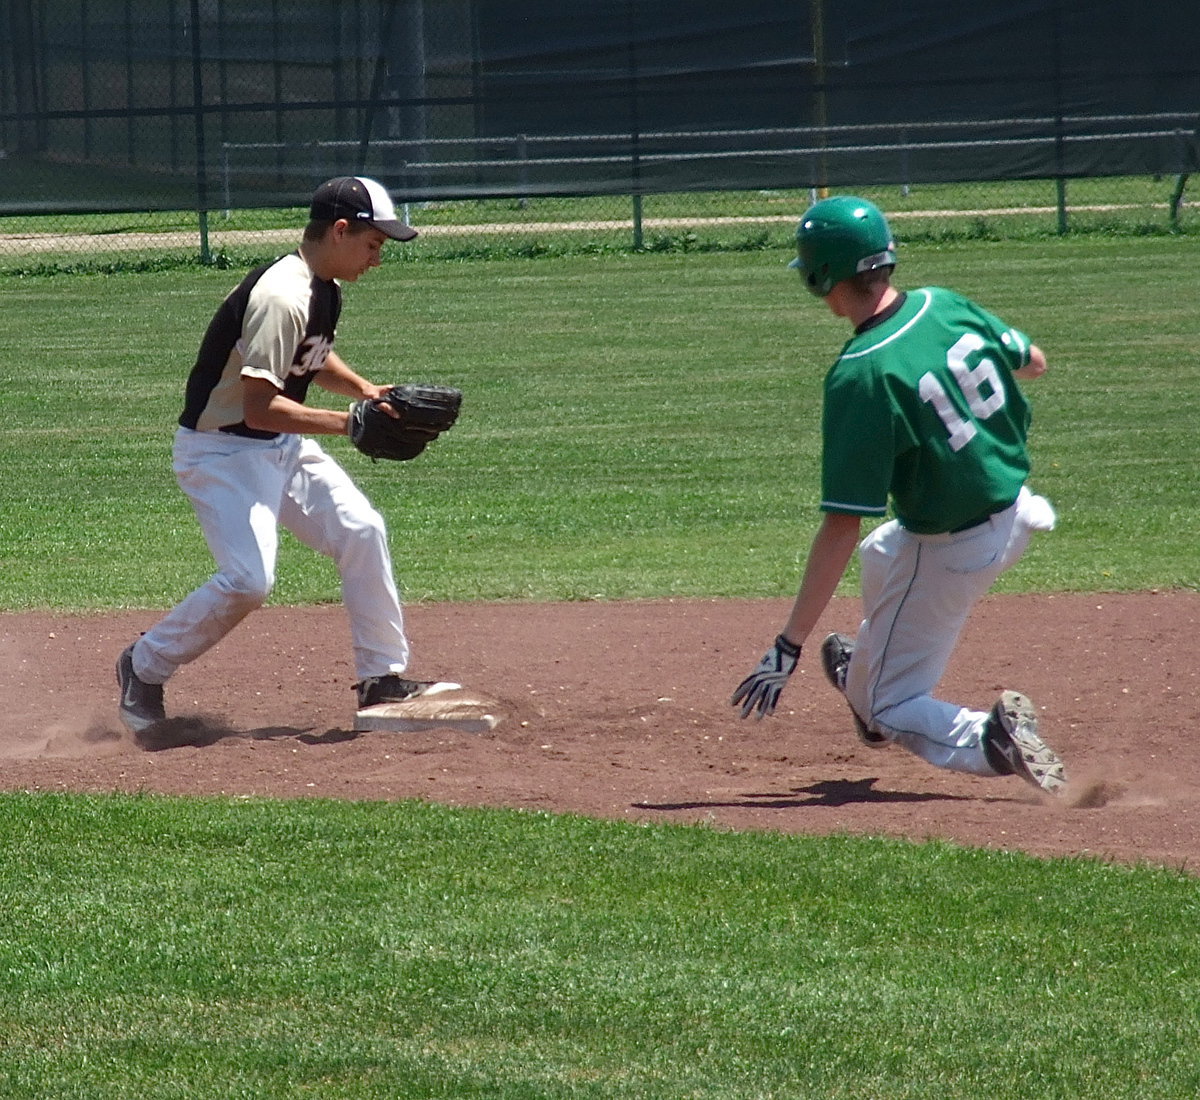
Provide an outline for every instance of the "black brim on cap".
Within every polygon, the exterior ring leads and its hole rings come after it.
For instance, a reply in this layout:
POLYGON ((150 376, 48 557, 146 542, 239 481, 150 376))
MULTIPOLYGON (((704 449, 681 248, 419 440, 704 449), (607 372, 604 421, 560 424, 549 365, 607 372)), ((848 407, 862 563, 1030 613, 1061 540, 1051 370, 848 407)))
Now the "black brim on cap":
POLYGON ((398 241, 408 241, 418 236, 418 232, 412 227, 398 220, 386 221, 372 221, 368 223, 378 229, 392 239, 398 241))

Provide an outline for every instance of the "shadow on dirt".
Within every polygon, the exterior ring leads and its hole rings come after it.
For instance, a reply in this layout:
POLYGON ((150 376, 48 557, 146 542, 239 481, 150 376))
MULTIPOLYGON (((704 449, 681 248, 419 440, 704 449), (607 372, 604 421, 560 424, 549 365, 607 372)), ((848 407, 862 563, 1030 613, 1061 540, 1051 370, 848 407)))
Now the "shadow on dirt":
POLYGON ((292 727, 265 727, 249 730, 239 730, 220 718, 202 715, 171 718, 153 725, 135 735, 133 740, 138 747, 148 752, 157 752, 186 747, 205 748, 225 740, 272 740, 293 739, 309 745, 332 744, 356 739, 360 733, 347 730, 331 729, 319 734, 311 730, 292 727))
POLYGON ((794 788, 786 793, 748 793, 735 800, 715 801, 696 801, 660 804, 635 803, 636 808, 644 810, 671 811, 723 808, 791 809, 805 807, 839 807, 852 804, 875 803, 917 803, 941 801, 955 802, 979 801, 973 797, 925 792, 875 790, 878 777, 858 780, 835 780, 821 781, 806 787, 794 788))

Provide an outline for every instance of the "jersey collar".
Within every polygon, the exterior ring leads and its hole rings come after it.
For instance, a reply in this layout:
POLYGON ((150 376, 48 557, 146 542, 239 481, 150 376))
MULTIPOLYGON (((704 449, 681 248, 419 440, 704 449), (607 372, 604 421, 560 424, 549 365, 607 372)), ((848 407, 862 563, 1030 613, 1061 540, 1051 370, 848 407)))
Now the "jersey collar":
POLYGON ((887 307, 871 317, 855 328, 855 335, 860 335, 888 321, 898 313, 905 303, 907 296, 907 292, 900 292, 894 300, 887 307))

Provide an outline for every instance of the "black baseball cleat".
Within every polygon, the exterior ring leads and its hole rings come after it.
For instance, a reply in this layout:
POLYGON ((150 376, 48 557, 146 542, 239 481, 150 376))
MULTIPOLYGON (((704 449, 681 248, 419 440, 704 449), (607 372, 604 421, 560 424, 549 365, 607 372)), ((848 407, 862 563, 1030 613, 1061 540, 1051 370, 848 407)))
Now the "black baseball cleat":
POLYGON ((137 676, 133 669, 132 656, 134 644, 130 644, 121 654, 116 665, 116 677, 120 690, 119 713, 122 722, 130 732, 136 735, 156 724, 165 721, 164 696, 164 685, 147 683, 137 676))
POLYGON ((358 695, 358 705, 360 709, 378 705, 404 702, 435 690, 444 691, 459 689, 462 685, 446 682, 417 681, 405 678, 394 672, 380 676, 367 678, 354 685, 358 695))
POLYGON ((1004 691, 988 717, 982 740, 983 748, 989 764, 1001 775, 1014 774, 1045 793, 1058 794, 1066 785, 1064 766, 1060 758, 1038 735, 1036 711, 1027 696, 1014 691, 1004 691))
MULTIPOLYGON (((825 638, 821 646, 821 655, 824 672, 831 685, 844 695, 847 670, 854 650, 854 640, 848 636, 840 633, 832 633, 825 638)), ((881 734, 870 731, 851 706, 851 711, 855 724, 858 737, 863 744, 876 749, 886 747, 890 742, 881 734)))

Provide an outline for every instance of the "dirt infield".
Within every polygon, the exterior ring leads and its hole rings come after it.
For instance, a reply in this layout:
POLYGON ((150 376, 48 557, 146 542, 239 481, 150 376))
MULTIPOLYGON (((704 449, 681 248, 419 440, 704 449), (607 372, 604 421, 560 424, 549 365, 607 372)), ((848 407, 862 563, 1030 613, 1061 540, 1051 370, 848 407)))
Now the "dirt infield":
MULTIPOLYGON (((354 733, 348 631, 341 607, 264 609, 168 685, 169 733, 184 744, 147 751, 133 742, 118 723, 113 663, 123 646, 158 617, 151 612, 92 615, 0 614, 0 789, 146 792, 386 800, 415 798, 459 805, 507 806, 645 822, 705 822, 721 828, 942 838, 963 844, 1163 865, 1192 872, 1200 867, 1200 593, 1174 592, 1116 595, 991 596, 977 608, 942 687, 943 696, 985 709, 1003 687, 1028 692, 1042 713, 1042 732, 1067 762, 1069 795, 1050 802, 1014 778, 988 780, 942 772, 894 747, 876 751, 860 747, 842 701, 823 679, 815 646, 805 655, 772 720, 742 722, 727 701, 783 621, 789 601, 651 601, 631 603, 419 605, 407 609, 416 677, 457 679, 503 700, 506 719, 489 735, 354 733)), ((831 604, 820 630, 856 630, 858 602, 846 599, 831 604)))

